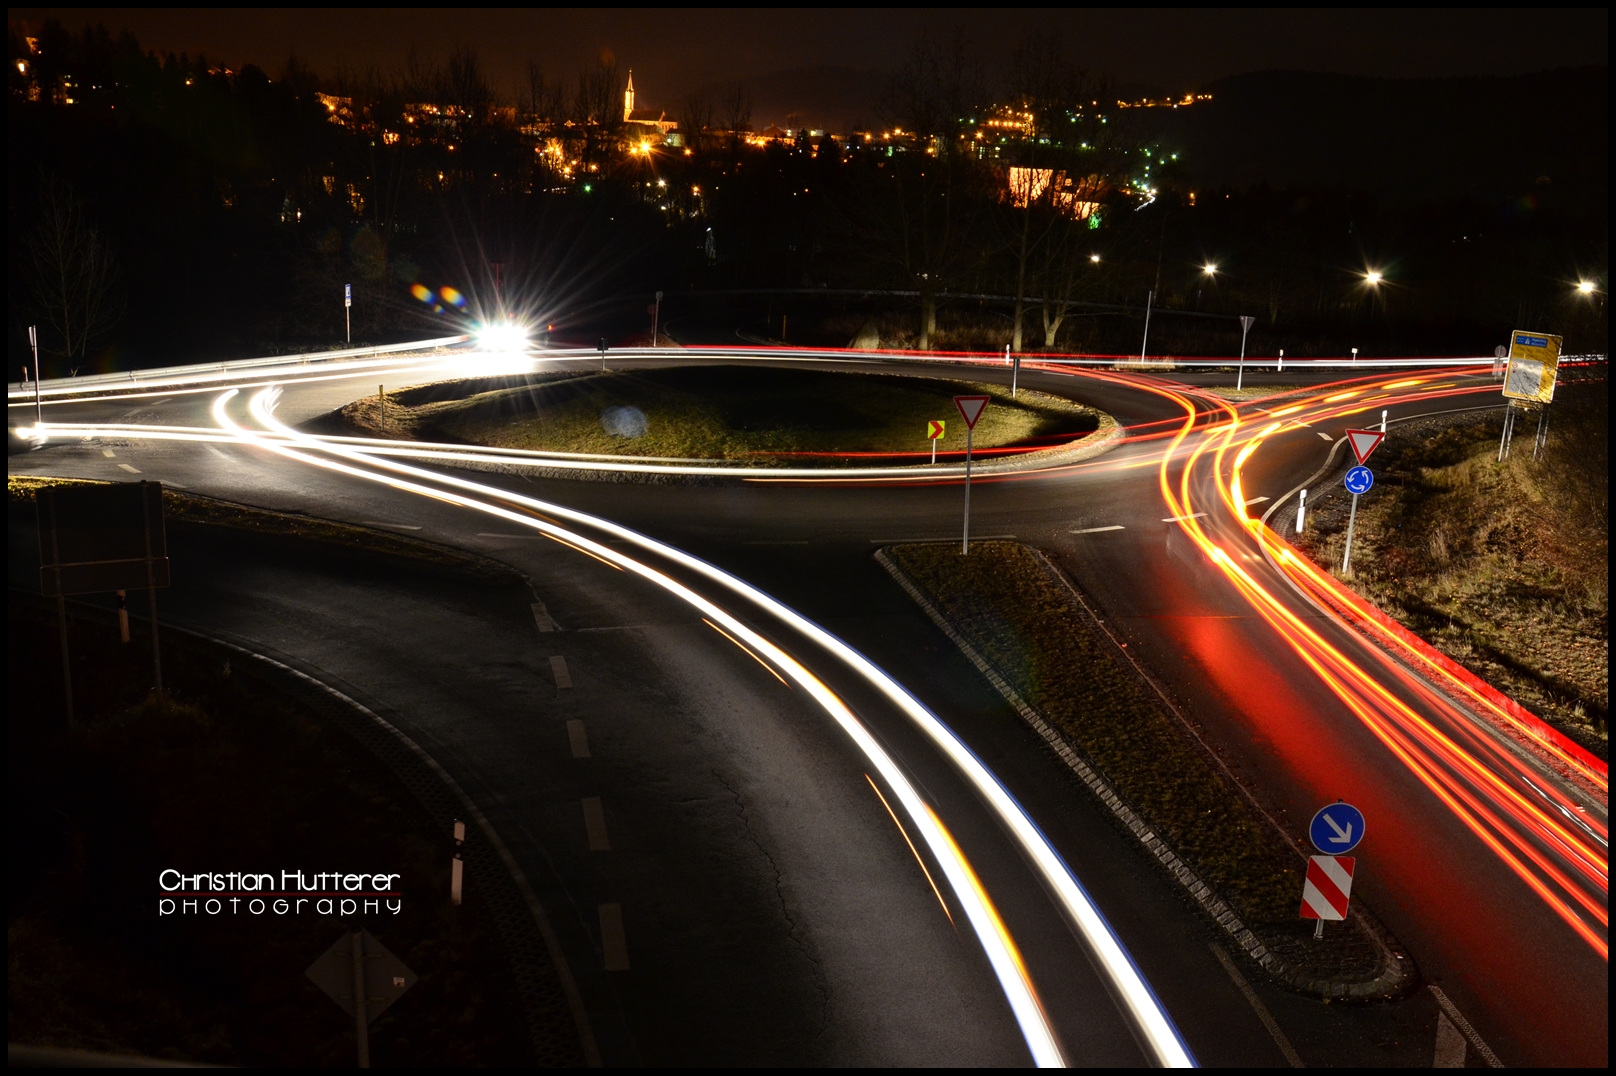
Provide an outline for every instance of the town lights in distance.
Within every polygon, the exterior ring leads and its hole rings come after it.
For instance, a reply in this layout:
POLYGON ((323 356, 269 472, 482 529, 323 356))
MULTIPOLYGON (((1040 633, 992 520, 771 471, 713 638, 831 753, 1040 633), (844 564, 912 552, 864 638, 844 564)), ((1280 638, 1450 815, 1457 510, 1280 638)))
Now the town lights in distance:
POLYGON ((528 330, 512 322, 506 321, 491 324, 484 327, 477 333, 478 342, 485 350, 499 352, 523 352, 528 346, 528 330))

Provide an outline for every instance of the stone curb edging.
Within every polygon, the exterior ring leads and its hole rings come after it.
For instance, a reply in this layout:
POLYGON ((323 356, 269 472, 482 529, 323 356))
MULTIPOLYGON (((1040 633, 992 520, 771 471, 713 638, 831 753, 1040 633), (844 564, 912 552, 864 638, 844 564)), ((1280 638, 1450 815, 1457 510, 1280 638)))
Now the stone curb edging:
POLYGON ((1412 987, 1414 978, 1411 960, 1388 947, 1375 930, 1367 931, 1383 952, 1386 967, 1372 980, 1337 980, 1313 976, 1276 953, 1240 919, 1231 907, 1122 799, 1098 771, 990 664, 883 550, 876 551, 875 559, 1042 739, 1187 892, 1207 915, 1256 963, 1277 980, 1294 989, 1328 999, 1368 999, 1395 996, 1412 987))
MULTIPOLYGON (((437 822, 461 815, 474 823, 462 852, 471 881, 486 890, 493 930, 503 948, 527 1018, 536 1060, 544 1065, 556 1049, 540 1015, 550 1002, 544 995, 559 987, 574 1027, 584 1063, 596 1069, 603 1064, 584 1003, 553 927, 515 858, 471 796, 418 742, 370 708, 318 678, 261 652, 206 632, 168 622, 161 630, 179 634, 251 660, 254 667, 240 672, 266 680, 287 695, 330 713, 338 726, 396 776, 437 822), (535 943, 547 958, 556 986, 546 984, 545 961, 535 959, 535 943)), ((105 614, 102 608, 75 601, 75 616, 105 614)), ((549 1064, 576 1065, 577 1054, 549 1059, 549 1064)))

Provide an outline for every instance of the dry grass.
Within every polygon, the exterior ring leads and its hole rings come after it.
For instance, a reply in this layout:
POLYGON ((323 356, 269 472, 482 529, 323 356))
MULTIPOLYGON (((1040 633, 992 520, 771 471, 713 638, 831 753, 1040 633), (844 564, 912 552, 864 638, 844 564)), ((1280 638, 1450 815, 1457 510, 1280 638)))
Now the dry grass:
MULTIPOLYGON (((1597 488, 1604 467, 1589 458, 1604 451, 1576 434, 1575 412, 1567 415, 1568 438, 1551 440, 1546 460, 1531 461, 1532 419, 1520 418, 1511 460, 1495 462, 1501 426, 1497 417, 1398 430, 1373 459, 1377 486, 1359 502, 1350 585, 1406 626, 1604 758, 1608 756, 1608 524, 1597 488)), ((1334 483, 1309 503, 1309 529, 1296 544, 1339 575, 1350 498, 1334 483)))
POLYGON ((980 652, 1105 775, 1124 799, 1166 837, 1173 848, 1238 908, 1249 923, 1293 922, 1301 885, 1296 859, 1278 846, 1278 837, 1179 721, 1121 661, 1061 580, 1026 546, 1006 541, 974 543, 969 556, 961 556, 956 546, 935 544, 890 547, 888 554, 980 652))
POLYGON ((974 433, 976 448, 992 448, 1042 438, 1067 439, 1094 431, 1102 419, 1098 412, 1051 395, 1024 390, 1013 401, 1004 387, 941 379, 756 367, 678 367, 533 380, 521 384, 464 382, 450 399, 439 387, 389 394, 385 425, 378 397, 368 397, 344 408, 340 416, 350 429, 390 436, 536 450, 668 458, 724 459, 785 465, 798 453, 817 466, 859 462, 863 454, 930 453, 925 434, 928 419, 946 419, 949 434, 938 446, 943 452, 965 449, 964 426, 950 398, 957 394, 984 393, 994 398, 974 433), (644 434, 630 437, 608 433, 603 421, 608 408, 636 408, 645 418, 644 434))

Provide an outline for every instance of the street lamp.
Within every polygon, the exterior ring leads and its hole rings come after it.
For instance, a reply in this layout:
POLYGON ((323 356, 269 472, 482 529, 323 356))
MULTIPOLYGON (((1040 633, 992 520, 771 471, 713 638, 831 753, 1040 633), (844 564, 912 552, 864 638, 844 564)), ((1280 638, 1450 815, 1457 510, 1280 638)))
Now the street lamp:
POLYGON ((1096 252, 1095 254, 1091 254, 1089 259, 1091 263, 1097 264, 1101 261, 1101 257, 1096 252))
POLYGON ((1366 271, 1365 278, 1365 282, 1372 287, 1378 287, 1384 280, 1383 274, 1379 271, 1374 270, 1366 271))
POLYGON ((1202 272, 1209 277, 1214 277, 1220 268, 1214 263, 1205 263, 1202 268, 1202 272))
POLYGON ((1585 280, 1580 280, 1576 287, 1577 292, 1582 295, 1592 295, 1596 289, 1596 285, 1593 281, 1585 280))

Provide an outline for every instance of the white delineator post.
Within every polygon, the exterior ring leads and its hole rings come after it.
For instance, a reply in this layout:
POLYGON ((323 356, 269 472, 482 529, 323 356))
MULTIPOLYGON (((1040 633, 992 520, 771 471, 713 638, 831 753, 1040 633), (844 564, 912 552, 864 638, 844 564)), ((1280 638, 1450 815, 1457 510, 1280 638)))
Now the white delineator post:
POLYGON ((345 327, 346 341, 351 344, 351 307, 352 303, 351 284, 345 284, 344 306, 345 312, 345 327))
POLYGON ((1145 361, 1148 342, 1148 334, 1151 310, 1153 303, 1154 291, 1147 292, 1147 306, 1145 318, 1141 349, 1140 362, 1142 366, 1145 361))
POLYGON ((1300 491, 1296 519, 1295 532, 1299 534, 1303 533, 1305 522, 1305 500, 1307 491, 1305 488, 1300 491))

